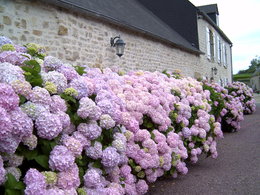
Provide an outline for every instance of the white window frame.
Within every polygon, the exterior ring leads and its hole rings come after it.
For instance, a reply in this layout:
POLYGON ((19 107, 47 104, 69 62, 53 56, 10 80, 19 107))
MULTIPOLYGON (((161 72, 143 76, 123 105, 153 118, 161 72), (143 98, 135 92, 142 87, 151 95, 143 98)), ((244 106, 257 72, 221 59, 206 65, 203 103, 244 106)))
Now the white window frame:
POLYGON ((226 69, 228 65, 227 58, 227 46, 224 42, 222 45, 222 48, 223 52, 222 50, 223 58, 222 56, 223 61, 223 65, 226 69))
POLYGON ((206 27, 206 45, 207 53, 207 57, 210 61, 211 57, 211 48, 210 43, 211 45, 210 40, 210 31, 208 27, 206 27))
POLYGON ((222 53, 221 40, 219 36, 217 36, 217 56, 219 65, 221 65, 221 62, 222 58, 221 60, 222 56, 222 53))
POLYGON ((215 61, 216 59, 216 48, 215 50, 216 40, 215 33, 210 29, 207 27, 206 28, 206 40, 207 44, 206 42, 207 48, 207 58, 211 61, 215 61))

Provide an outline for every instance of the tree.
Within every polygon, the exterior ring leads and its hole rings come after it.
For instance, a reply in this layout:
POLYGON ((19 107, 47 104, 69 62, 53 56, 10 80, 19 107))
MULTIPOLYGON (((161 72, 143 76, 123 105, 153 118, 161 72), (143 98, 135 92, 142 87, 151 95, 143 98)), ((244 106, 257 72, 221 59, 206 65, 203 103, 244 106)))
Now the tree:
POLYGON ((251 60, 250 64, 251 64, 248 69, 244 70, 241 70, 237 73, 239 74, 243 74, 247 73, 251 74, 254 73, 257 68, 260 68, 260 56, 256 56, 255 58, 251 60))

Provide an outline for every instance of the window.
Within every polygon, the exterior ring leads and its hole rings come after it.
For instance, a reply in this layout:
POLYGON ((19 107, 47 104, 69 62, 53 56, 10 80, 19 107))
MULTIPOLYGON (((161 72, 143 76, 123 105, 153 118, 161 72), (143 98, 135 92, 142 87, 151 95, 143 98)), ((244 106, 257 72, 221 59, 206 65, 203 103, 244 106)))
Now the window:
POLYGON ((222 56, 222 52, 221 41, 219 37, 217 35, 217 54, 218 62, 221 66, 221 62, 222 58, 221 60, 222 56))
POLYGON ((224 42, 222 48, 223 46, 223 63, 224 67, 227 67, 227 48, 225 43, 224 42))
POLYGON ((208 28, 206 28, 207 38, 207 58, 212 61, 214 61, 215 53, 215 36, 213 32, 208 28))
POLYGON ((225 78, 225 86, 228 85, 228 78, 225 78))

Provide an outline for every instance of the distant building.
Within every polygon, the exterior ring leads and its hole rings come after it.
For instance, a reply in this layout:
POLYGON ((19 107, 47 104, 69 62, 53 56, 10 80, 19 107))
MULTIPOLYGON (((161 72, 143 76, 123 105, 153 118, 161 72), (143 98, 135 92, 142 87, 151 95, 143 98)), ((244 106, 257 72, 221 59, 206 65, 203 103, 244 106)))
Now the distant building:
POLYGON ((252 89, 256 92, 260 93, 260 68, 258 68, 253 74, 250 80, 250 85, 252 89))
POLYGON ((68 63, 90 65, 88 66, 104 67, 119 66, 124 69, 129 70, 139 69, 156 71, 180 69, 184 74, 188 76, 212 79, 219 82, 223 85, 232 79, 232 43, 218 26, 218 9, 216 4, 200 7, 196 7, 187 0, 164 0, 160 1, 142 0, 41 0, 7 0, 0 0, 0 34, 8 37, 12 39, 17 43, 22 44, 30 42, 35 42, 46 46, 48 54, 55 56, 68 63), (119 35, 126 42, 125 54, 120 58, 115 55, 115 49, 110 46, 110 38, 119 35))

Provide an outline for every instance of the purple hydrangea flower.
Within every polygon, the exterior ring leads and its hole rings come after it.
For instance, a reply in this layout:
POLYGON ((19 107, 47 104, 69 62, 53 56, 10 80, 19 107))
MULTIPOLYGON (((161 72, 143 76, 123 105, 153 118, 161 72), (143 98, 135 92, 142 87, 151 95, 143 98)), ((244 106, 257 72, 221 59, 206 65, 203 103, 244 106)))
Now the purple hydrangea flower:
POLYGON ((86 172, 83 178, 84 178, 84 186, 88 188, 98 188, 103 187, 101 175, 102 171, 98 169, 93 168, 89 168, 86 172))
POLYGON ((20 138, 16 136, 10 136, 5 139, 1 141, 0 142, 0 152, 4 152, 10 154, 14 154, 19 145, 20 141, 21 143, 21 138, 20 138))
POLYGON ((90 140, 83 135, 82 133, 78 131, 74 131, 72 135, 73 137, 80 141, 83 147, 89 147, 91 144, 90 140))
POLYGON ((78 116, 79 116, 84 119, 89 118, 93 120, 95 120, 99 119, 100 115, 101 115, 101 111, 99 107, 97 107, 94 101, 87 97, 84 97, 80 99, 79 104, 80 102, 79 109, 77 111, 78 116))
POLYGON ((31 168, 31 169, 28 170, 25 176, 24 181, 26 185, 26 187, 25 191, 24 191, 26 195, 36 195, 34 194, 41 195, 45 195, 45 192, 47 185, 45 181, 45 177, 36 169, 31 168))
POLYGON ((146 180, 139 180, 136 184, 136 190, 138 194, 145 194, 148 190, 148 186, 146 182, 144 181, 146 180))
POLYGON ((81 155, 83 148, 82 144, 81 144, 80 140, 77 139, 71 136, 65 135, 62 138, 62 144, 67 147, 69 151, 71 151, 74 155, 75 157, 81 155))
POLYGON ((31 168, 26 172, 26 174, 24 178, 24 182, 27 186, 34 185, 34 184, 37 185, 42 188, 46 188, 47 184, 46 184, 44 175, 40 173, 37 169, 31 168))
POLYGON ((21 81, 25 81, 25 78, 23 74, 24 71, 19 67, 11 64, 7 62, 3 62, 5 63, 0 63, 0 82, 5 83, 11 84, 12 82, 17 80, 21 81))
POLYGON ((73 79, 69 85, 69 87, 71 87, 75 89, 78 93, 77 99, 80 99, 84 97, 87 97, 93 94, 94 90, 94 86, 90 79, 86 77, 81 77, 83 76, 79 77, 75 79, 73 79))
POLYGON ((13 175, 17 181, 19 181, 21 177, 21 170, 19 168, 15 167, 7 167, 6 169, 6 173, 9 173, 13 175))
POLYGON ((38 140, 37 136, 36 136, 32 134, 26 137, 23 137, 22 142, 23 144, 29 147, 29 150, 34 150, 36 148, 38 141, 38 140))
POLYGON ((0 157, 0 185, 2 185, 4 183, 5 179, 6 171, 3 166, 3 160, 1 156, 0 157))
POLYGON ((23 112, 27 114, 31 119, 36 120, 41 114, 46 112, 49 113, 49 106, 44 105, 30 102, 31 101, 28 101, 24 104, 23 104, 20 106, 23 112))
POLYGON ((13 110, 18 107, 19 103, 19 99, 20 100, 18 95, 16 95, 14 91, 10 85, 4 83, 0 83, 0 106, 8 111, 13 110))
POLYGON ((59 94, 63 92, 67 87, 67 80, 65 76, 63 74, 56 71, 50 71, 50 72, 42 74, 43 84, 44 85, 47 83, 45 82, 50 82, 54 84, 57 88, 57 91, 59 94))
POLYGON ((116 148, 112 147, 107 147, 103 152, 102 156, 102 160, 101 163, 106 167, 113 167, 117 165, 118 165, 118 164, 120 160, 120 156, 117 152, 116 148))
POLYGON ((44 59, 44 61, 43 65, 46 71, 52 71, 57 69, 63 65, 62 61, 61 61, 55 57, 51 56, 47 56, 44 59))
POLYGON ((94 146, 86 147, 86 155, 91 158, 96 160, 97 159, 102 158, 102 145, 101 143, 96 141, 94 144, 94 146))
POLYGON ((184 127, 182 130, 182 135, 183 133, 184 138, 187 138, 191 136, 191 131, 188 127, 184 127))
POLYGON ((58 145, 54 147, 50 154, 49 161, 49 165, 52 170, 65 171, 72 167, 74 163, 75 159, 74 155, 64 146, 62 146, 58 145))
POLYGON ((79 187, 80 183, 79 172, 79 170, 76 164, 74 164, 71 168, 63 172, 58 173, 57 175, 58 179, 57 182, 57 186, 62 189, 68 189, 75 188, 79 187))
POLYGON ((61 133, 62 129, 62 124, 58 116, 57 115, 46 112, 44 112, 36 119, 35 124, 37 131, 37 135, 38 133, 39 137, 50 140, 56 137, 61 133))
POLYGON ((29 54, 25 53, 19 53, 15 51, 4 51, 0 53, 0 62, 6 62, 10 63, 14 65, 18 65, 19 66, 23 64, 24 62, 25 61, 31 58, 31 56, 29 54), (27 56, 29 57, 24 57, 27 56))
POLYGON ((59 111, 54 114, 57 116, 58 116, 61 122, 62 126, 63 129, 69 127, 71 123, 69 115, 64 112, 60 111, 59 111))
POLYGON ((102 116, 101 114, 100 121, 100 125, 102 128, 109 129, 115 126, 115 122, 111 117, 111 116, 107 114, 103 114, 102 116))
POLYGON ((78 76, 79 78, 79 75, 74 68, 75 67, 73 67, 69 65, 63 65, 61 66, 56 70, 61 73, 65 76, 68 81, 70 81, 77 78, 78 76))
POLYGON ((6 158, 5 156, 5 161, 9 162, 7 164, 7 166, 12 167, 17 167, 21 165, 22 165, 24 158, 23 156, 19 156, 15 154, 9 154, 6 158))
POLYGON ((3 140, 9 137, 10 137, 10 136, 12 132, 13 126, 11 121, 6 110, 1 107, 0 108, 0 128, 1 126, 0 135, 0 140, 3 140))
POLYGON ((14 81, 11 83, 12 87, 16 94, 22 95, 28 99, 30 98, 30 94, 32 93, 31 84, 29 82, 25 81, 15 80, 17 81, 14 81))
POLYGON ((30 96, 30 101, 34 103, 36 103, 50 105, 52 100, 50 95, 48 91, 45 89, 37 86, 35 87, 34 87, 30 96))
POLYGON ((52 97, 51 95, 51 100, 52 100, 50 104, 50 111, 53 113, 55 113, 59 111, 66 112, 67 110, 67 108, 65 100, 63 99, 58 95, 53 95, 52 97))
POLYGON ((13 135, 15 135, 21 137, 26 137, 32 134, 33 130, 33 123, 32 119, 27 116, 20 108, 17 109, 10 112, 9 111, 9 115, 13 125, 13 132, 12 130, 13 135))
POLYGON ((102 130, 101 127, 99 127, 96 121, 91 121, 88 123, 80 123, 77 129, 80 132, 87 138, 91 140, 93 140, 97 138, 101 135, 102 130))
POLYGON ((4 36, 0 36, 0 46, 7 44, 13 44, 13 42, 8 38, 4 36))

